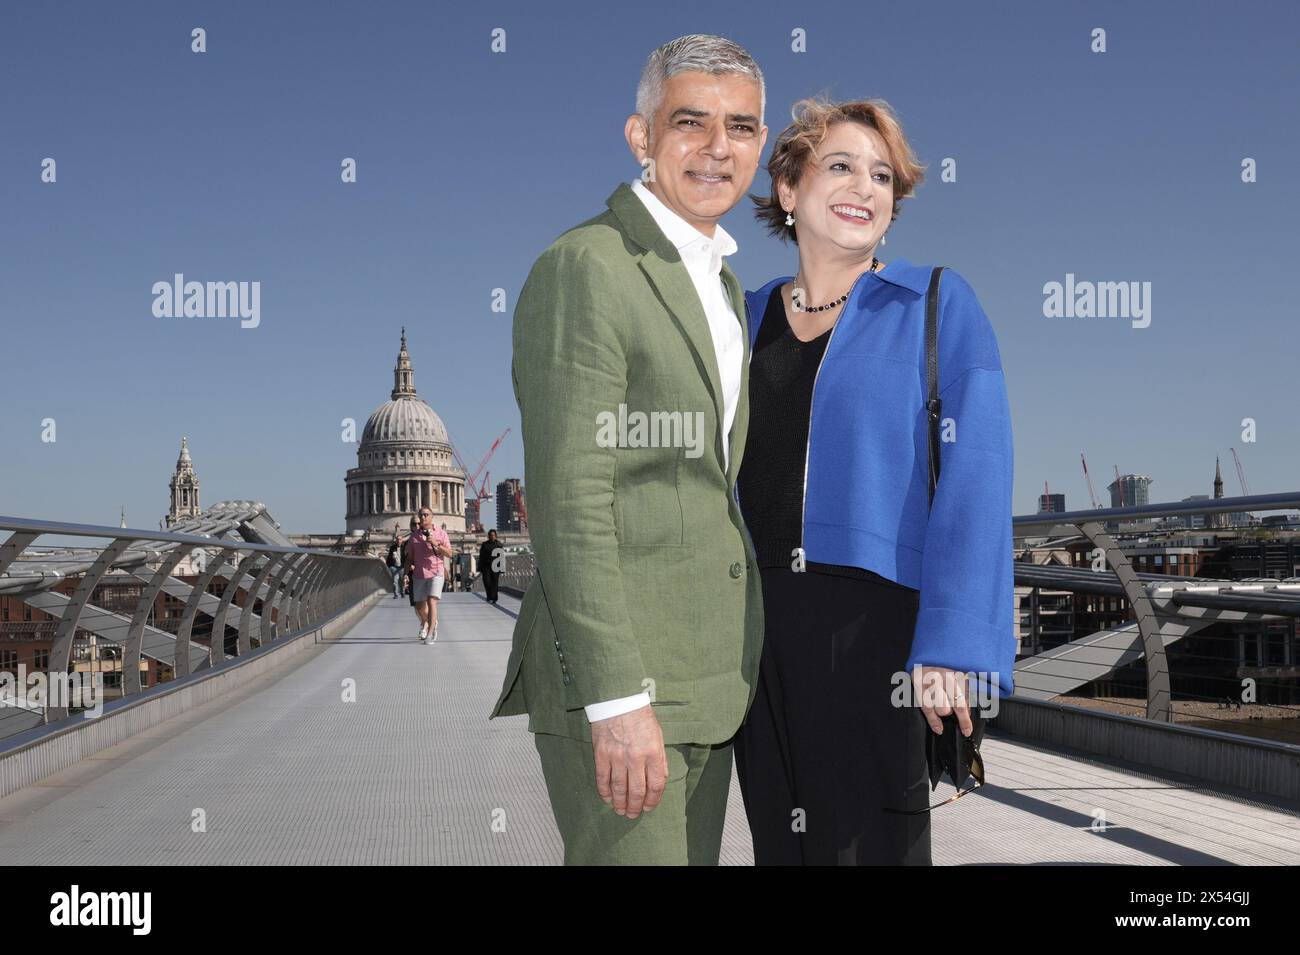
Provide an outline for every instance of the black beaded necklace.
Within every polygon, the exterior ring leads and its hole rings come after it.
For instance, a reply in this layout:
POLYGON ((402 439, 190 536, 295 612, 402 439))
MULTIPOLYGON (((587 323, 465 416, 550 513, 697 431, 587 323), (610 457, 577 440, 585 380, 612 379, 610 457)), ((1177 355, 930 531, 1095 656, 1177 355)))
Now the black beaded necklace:
MULTIPOLYGON (((836 300, 828 304, 817 306, 799 306, 794 300, 792 295, 792 306, 795 311, 820 312, 834 308, 846 301, 848 297, 852 287, 836 300)), ((877 258, 873 256, 872 263, 868 270, 872 272, 878 271, 879 267, 879 262, 877 258)), ((795 277, 797 282, 798 276, 795 277)))

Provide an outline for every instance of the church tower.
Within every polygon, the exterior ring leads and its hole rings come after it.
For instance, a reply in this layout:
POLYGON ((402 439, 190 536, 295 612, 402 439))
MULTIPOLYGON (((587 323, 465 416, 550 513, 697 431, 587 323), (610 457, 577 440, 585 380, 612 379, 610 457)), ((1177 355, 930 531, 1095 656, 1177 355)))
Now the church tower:
MULTIPOLYGON (((1224 487, 1221 475, 1219 457, 1216 455, 1216 468, 1213 486, 1213 495, 1214 499, 1220 499, 1224 497, 1224 487)), ((1228 526, 1228 515, 1221 513, 1212 514, 1211 527, 1221 528, 1228 526)))
POLYGON ((391 399, 395 400, 405 397, 416 397, 413 372, 406 341, 404 325, 401 330, 401 339, 399 353, 394 369, 394 387, 390 394, 391 399))
POLYGON ((195 473, 188 448, 187 437, 183 437, 175 471, 170 481, 170 506, 166 522, 169 527, 181 520, 198 516, 201 511, 199 491, 200 483, 195 473))
POLYGON ((396 362, 392 367, 392 386, 389 399, 374 410, 365 424, 357 450, 357 466, 346 472, 346 533, 375 533, 386 541, 395 530, 406 534, 411 518, 426 506, 433 511, 435 524, 454 534, 463 533, 466 526, 465 473, 458 464, 445 424, 431 406, 417 394, 411 355, 403 326, 396 362))

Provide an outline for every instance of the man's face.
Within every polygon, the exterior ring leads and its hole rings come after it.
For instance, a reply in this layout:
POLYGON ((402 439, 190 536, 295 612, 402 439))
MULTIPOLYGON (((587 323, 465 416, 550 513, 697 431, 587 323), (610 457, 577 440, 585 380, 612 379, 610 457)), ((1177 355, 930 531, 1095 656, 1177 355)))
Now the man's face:
POLYGON ((433 516, 431 511, 426 509, 419 512, 421 529, 428 529, 432 528, 433 522, 433 516))
POLYGON ((646 187, 673 211, 711 238, 718 220, 746 194, 755 175, 768 130, 760 124, 760 89, 751 78, 732 74, 716 75, 689 70, 667 79, 662 101, 650 123, 636 113, 625 123, 625 135, 635 157, 648 170, 642 174, 646 187))

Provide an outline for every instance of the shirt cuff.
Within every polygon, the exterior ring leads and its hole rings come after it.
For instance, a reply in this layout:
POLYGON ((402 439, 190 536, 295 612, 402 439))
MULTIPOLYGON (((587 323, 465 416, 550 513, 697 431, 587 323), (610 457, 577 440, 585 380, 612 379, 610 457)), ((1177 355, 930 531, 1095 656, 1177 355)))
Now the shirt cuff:
POLYGON ((648 692, 642 692, 636 695, 588 705, 584 707, 589 722, 594 722, 623 714, 650 704, 650 697, 648 692))

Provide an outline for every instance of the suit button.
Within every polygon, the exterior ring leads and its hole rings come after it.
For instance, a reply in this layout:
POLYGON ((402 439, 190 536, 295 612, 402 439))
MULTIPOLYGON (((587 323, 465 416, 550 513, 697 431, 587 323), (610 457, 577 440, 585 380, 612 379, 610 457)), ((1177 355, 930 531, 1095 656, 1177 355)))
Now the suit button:
POLYGON ((742 576, 743 568, 739 562, 734 562, 730 567, 730 576, 734 579, 738 579, 742 576))

